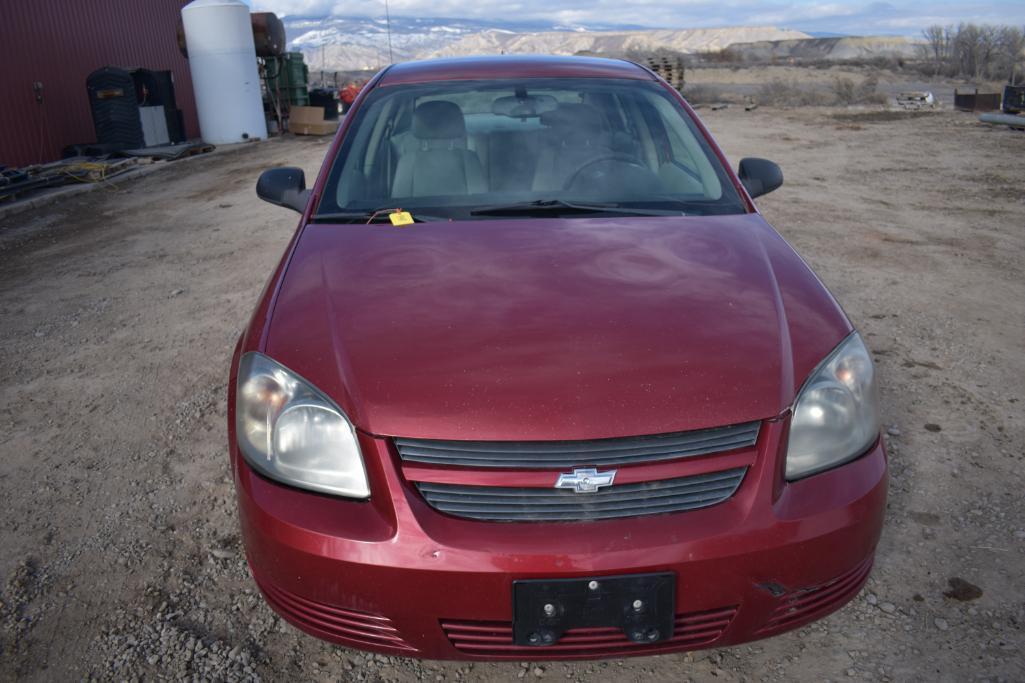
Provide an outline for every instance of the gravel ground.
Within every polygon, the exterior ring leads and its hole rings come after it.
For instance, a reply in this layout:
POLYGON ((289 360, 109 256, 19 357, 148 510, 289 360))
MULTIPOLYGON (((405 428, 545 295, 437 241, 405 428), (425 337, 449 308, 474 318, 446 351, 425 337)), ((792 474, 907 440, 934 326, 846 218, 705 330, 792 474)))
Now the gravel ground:
POLYGON ((291 162, 315 173, 328 143, 318 139, 284 139, 174 164, 165 170, 0 221, 0 492, 6 513, 0 519, 0 678, 349 680, 372 681, 561 679, 566 680, 1025 680, 1025 503, 1022 491, 1025 379, 1025 134, 983 127, 967 114, 941 113, 921 117, 831 110, 781 112, 763 108, 749 114, 735 109, 702 113, 734 163, 745 155, 773 157, 787 173, 787 185, 761 202, 767 216, 813 265, 864 333, 879 362, 892 471, 890 509, 873 576, 861 595, 839 613, 799 631, 742 647, 668 656, 584 663, 449 664, 370 655, 328 645, 293 630, 266 607, 246 573, 225 449, 225 383, 231 347, 294 227, 295 215, 255 200, 252 187, 261 168, 291 162))

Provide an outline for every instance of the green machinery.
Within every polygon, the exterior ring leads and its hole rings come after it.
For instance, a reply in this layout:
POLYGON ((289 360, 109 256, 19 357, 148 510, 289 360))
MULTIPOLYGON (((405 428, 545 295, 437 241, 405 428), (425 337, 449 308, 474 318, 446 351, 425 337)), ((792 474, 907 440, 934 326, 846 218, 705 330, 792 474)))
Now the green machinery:
POLYGON ((308 69, 301 52, 286 52, 280 56, 264 58, 263 76, 266 84, 268 98, 273 102, 291 106, 308 106, 310 102, 308 84, 308 69))

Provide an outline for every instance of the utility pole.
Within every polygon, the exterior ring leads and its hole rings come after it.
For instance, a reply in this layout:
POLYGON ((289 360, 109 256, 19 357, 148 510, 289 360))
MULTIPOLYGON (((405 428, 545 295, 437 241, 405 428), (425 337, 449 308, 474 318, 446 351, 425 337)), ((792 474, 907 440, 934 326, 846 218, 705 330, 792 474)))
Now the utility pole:
POLYGON ((390 15, 388 3, 388 0, 384 1, 386 12, 386 25, 388 41, 389 57, 389 64, 394 63, 392 48, 392 42, 390 26, 390 15))

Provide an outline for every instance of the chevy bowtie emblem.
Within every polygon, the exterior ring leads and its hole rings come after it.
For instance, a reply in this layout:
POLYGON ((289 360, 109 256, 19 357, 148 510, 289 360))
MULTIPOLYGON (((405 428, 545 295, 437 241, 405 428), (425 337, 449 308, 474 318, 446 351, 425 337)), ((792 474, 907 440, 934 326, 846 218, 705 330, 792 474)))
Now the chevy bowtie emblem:
POLYGON ((595 469, 576 469, 571 473, 563 473, 559 476, 554 488, 571 489, 577 493, 590 493, 595 492, 601 488, 612 486, 617 470, 599 472, 595 469))

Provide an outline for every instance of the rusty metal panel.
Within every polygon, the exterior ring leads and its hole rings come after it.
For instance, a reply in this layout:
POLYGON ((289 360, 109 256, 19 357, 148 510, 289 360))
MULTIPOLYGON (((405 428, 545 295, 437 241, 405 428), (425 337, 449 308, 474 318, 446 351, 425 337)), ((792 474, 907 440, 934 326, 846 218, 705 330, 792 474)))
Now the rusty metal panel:
POLYGON ((188 62, 179 51, 176 34, 182 7, 190 0, 90 0, 86 2, 59 0, 1 0, 0 15, 0 93, 4 93, 0 111, 0 165, 20 166, 57 159, 65 145, 95 141, 85 77, 100 66, 140 67, 172 71, 178 108, 182 109, 187 137, 198 137, 199 129, 188 62), (42 83, 42 102, 38 102, 33 83, 42 83))
POLYGON ((1000 109, 1000 105, 1001 97, 1000 93, 980 93, 977 88, 973 93, 964 93, 958 92, 955 88, 954 101, 954 108, 963 111, 994 111, 1000 109))
POLYGON ((1003 90, 1002 99, 1001 110, 1006 113, 1013 114, 1019 114, 1025 111, 1025 85, 1005 85, 1003 90))

